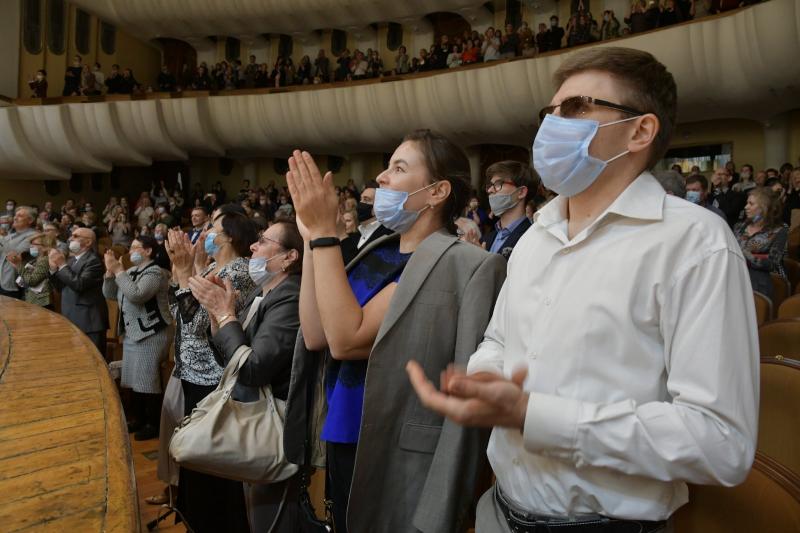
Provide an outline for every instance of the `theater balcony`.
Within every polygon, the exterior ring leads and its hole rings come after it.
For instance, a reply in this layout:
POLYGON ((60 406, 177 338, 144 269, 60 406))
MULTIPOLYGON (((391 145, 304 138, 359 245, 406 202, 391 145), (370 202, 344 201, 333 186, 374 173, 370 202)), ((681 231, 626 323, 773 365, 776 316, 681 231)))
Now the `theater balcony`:
MULTIPOLYGON (((153 93, 138 97, 118 96, 15 101, 15 105, 0 108, 0 178, 68 179, 73 172, 107 172, 114 166, 148 166, 155 160, 182 160, 197 156, 233 157, 285 157, 292 148, 302 147, 316 153, 343 155, 357 153, 390 151, 406 131, 422 127, 438 130, 467 148, 488 142, 529 148, 536 131, 536 113, 553 97, 552 74, 574 49, 528 58, 519 58, 436 72, 327 85, 220 92, 153 93)), ((679 88, 679 123, 724 119, 748 119, 765 123, 799 105, 800 89, 800 5, 794 0, 771 0, 761 4, 663 29, 588 46, 626 46, 651 52, 673 72, 679 88)), ((95 3, 122 19, 131 16, 131 24, 158 26, 145 7, 156 2, 126 2, 111 0, 95 3)), ((196 19, 186 23, 201 26, 215 17, 210 8, 220 2, 200 2, 196 19)), ((165 6, 178 6, 179 2, 163 2, 165 6)))

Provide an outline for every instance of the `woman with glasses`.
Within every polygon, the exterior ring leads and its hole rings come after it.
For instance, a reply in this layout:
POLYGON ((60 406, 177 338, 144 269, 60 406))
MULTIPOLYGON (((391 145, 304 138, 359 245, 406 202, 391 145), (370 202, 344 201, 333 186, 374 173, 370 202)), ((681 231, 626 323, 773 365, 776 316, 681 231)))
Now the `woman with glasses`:
MULTIPOLYGON (((454 362, 465 365, 487 324, 504 276, 506 261, 458 239, 455 225, 469 198, 470 163, 463 151, 443 136, 422 129, 408 135, 394 153, 387 169, 379 175, 373 211, 382 225, 396 232, 366 246, 346 269, 336 234, 338 204, 330 172, 323 178, 311 155, 295 150, 287 178, 306 245, 300 312, 305 347, 311 350, 328 349, 331 356, 325 378, 327 412, 320 436, 327 446, 328 493, 333 503, 333 517, 337 532, 394 533, 428 531, 444 533, 460 531, 477 484, 485 442, 483 433, 456 427, 422 407, 412 392, 403 368, 409 359, 420 357, 429 376, 438 376, 454 362)), ((287 445, 287 456, 296 455, 287 445)))
MULTIPOLYGON (((244 345, 253 349, 239 372, 232 397, 235 401, 250 402, 260 400, 260 389, 268 386, 281 408, 288 397, 293 354, 300 322, 298 311, 303 249, 303 240, 294 222, 280 221, 263 231, 258 241, 250 247, 249 274, 256 288, 247 295, 242 310, 236 313, 236 294, 231 284, 227 281, 224 288, 202 277, 192 277, 189 282, 192 293, 209 314, 217 361, 225 367, 237 351, 244 345)), ((247 514, 251 532, 294 533, 298 527, 300 491, 300 474, 279 483, 263 484, 243 483, 247 514)))
MULTIPOLYGON (((244 299, 256 287, 248 272, 250 246, 258 237, 253 223, 243 214, 222 208, 213 220, 213 224, 203 240, 191 245, 187 234, 179 230, 170 230, 166 248, 173 265, 173 283, 177 284, 174 295, 177 301, 175 350, 176 356, 174 375, 180 379, 184 398, 184 415, 188 416, 196 405, 216 388, 222 375, 223 368, 216 359, 208 335, 211 319, 207 311, 192 294, 188 283, 194 274, 195 258, 207 255, 214 260, 197 275, 222 284, 227 280, 238 293, 235 305, 236 313, 244 307, 244 299)), ((188 525, 197 533, 216 533, 222 531, 235 533, 248 531, 242 483, 196 472, 181 467, 179 473, 180 487, 177 505, 188 525)), ((214 317, 223 322, 231 317, 214 317)))
POLYGON ((50 235, 38 232, 31 237, 29 250, 25 255, 28 260, 23 262, 23 255, 17 254, 9 254, 5 257, 19 273, 19 280, 24 288, 24 300, 29 303, 53 310, 52 295, 52 289, 49 279, 50 275, 48 257, 49 252, 57 246, 56 238, 50 235))
POLYGON ((106 299, 117 301, 119 308, 118 323, 114 325, 120 338, 124 336, 121 387, 132 389, 132 421, 128 425, 129 432, 135 432, 134 439, 146 440, 158 437, 161 408, 161 392, 160 366, 167 355, 170 341, 169 326, 172 320, 168 304, 169 274, 167 258, 160 251, 161 247, 151 236, 141 236, 132 242, 130 249, 130 259, 134 266, 126 270, 111 250, 106 251, 104 258, 106 270, 103 285, 103 294, 106 299))

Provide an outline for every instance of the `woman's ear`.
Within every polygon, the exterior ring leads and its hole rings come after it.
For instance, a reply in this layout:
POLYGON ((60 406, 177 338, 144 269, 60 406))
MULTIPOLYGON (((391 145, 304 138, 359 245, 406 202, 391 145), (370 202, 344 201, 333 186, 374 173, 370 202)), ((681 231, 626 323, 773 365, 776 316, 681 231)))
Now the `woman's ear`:
POLYGON ((450 182, 446 180, 440 180, 430 189, 429 202, 428 202, 431 207, 435 207, 445 202, 451 193, 452 187, 450 182))

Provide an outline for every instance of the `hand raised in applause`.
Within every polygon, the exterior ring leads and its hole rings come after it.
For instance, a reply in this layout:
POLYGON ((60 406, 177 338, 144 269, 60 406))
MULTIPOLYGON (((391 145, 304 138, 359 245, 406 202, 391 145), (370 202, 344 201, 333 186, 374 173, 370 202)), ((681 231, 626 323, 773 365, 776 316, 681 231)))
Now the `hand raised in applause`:
POLYGON ((463 426, 474 427, 503 427, 523 430, 529 395, 523 388, 523 383, 527 374, 527 368, 515 371, 510 380, 496 374, 485 372, 469 375, 451 366, 441 374, 440 391, 427 379, 421 366, 417 362, 412 360, 405 366, 410 380, 423 405, 463 426))
POLYGON ((309 153, 295 150, 292 156, 288 159, 290 171, 286 174, 287 182, 297 215, 302 221, 308 231, 309 240, 324 237, 337 236, 338 199, 333 184, 333 176, 330 171, 323 177, 318 167, 309 153))
POLYGON ((49 253, 48 258, 49 266, 51 270, 57 270, 61 267, 66 264, 66 259, 64 255, 60 250, 56 249, 52 249, 49 253))
POLYGON ((112 250, 107 250, 104 255, 104 261, 106 269, 106 277, 112 277, 124 270, 123 266, 117 258, 112 250))
POLYGON ((215 333, 219 326, 219 320, 226 316, 235 317, 235 305, 237 292, 233 287, 230 279, 221 280, 215 277, 208 279, 198 276, 194 276, 189 279, 188 285, 191 290, 193 295, 198 301, 207 311, 211 320, 212 332, 215 333))
POLYGON ((193 268, 195 248, 191 244, 187 235, 180 230, 170 229, 168 232, 166 244, 165 248, 172 263, 173 276, 175 277, 181 288, 187 287, 189 278, 193 275, 193 268))

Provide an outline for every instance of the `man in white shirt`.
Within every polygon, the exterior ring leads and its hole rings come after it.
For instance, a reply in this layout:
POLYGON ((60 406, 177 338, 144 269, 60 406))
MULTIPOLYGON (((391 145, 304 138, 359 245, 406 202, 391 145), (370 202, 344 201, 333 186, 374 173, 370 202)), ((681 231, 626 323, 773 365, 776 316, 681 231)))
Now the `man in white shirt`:
POLYGON ((33 227, 36 217, 35 212, 30 206, 18 206, 13 216, 12 232, 7 235, 0 237, 0 295, 6 296, 22 300, 24 293, 22 289, 17 283, 19 272, 9 258, 13 259, 30 250, 30 242, 36 232, 33 227))
POLYGON ((410 362, 407 370, 423 404, 464 425, 494 428, 487 452, 498 482, 480 499, 475 533, 560 531, 575 532, 664 531, 669 517, 689 499, 686 483, 733 485, 743 482, 752 464, 756 442, 759 384, 759 358, 754 306, 745 261, 724 220, 707 210, 667 194, 647 170, 664 157, 676 115, 676 86, 670 73, 648 53, 622 48, 602 48, 582 51, 566 59, 555 75, 557 93, 540 115, 542 122, 533 147, 534 165, 546 186, 560 195, 535 214, 535 223, 517 244, 490 324, 466 371, 452 370, 442 376, 440 392, 426 378, 421 366, 410 362))

